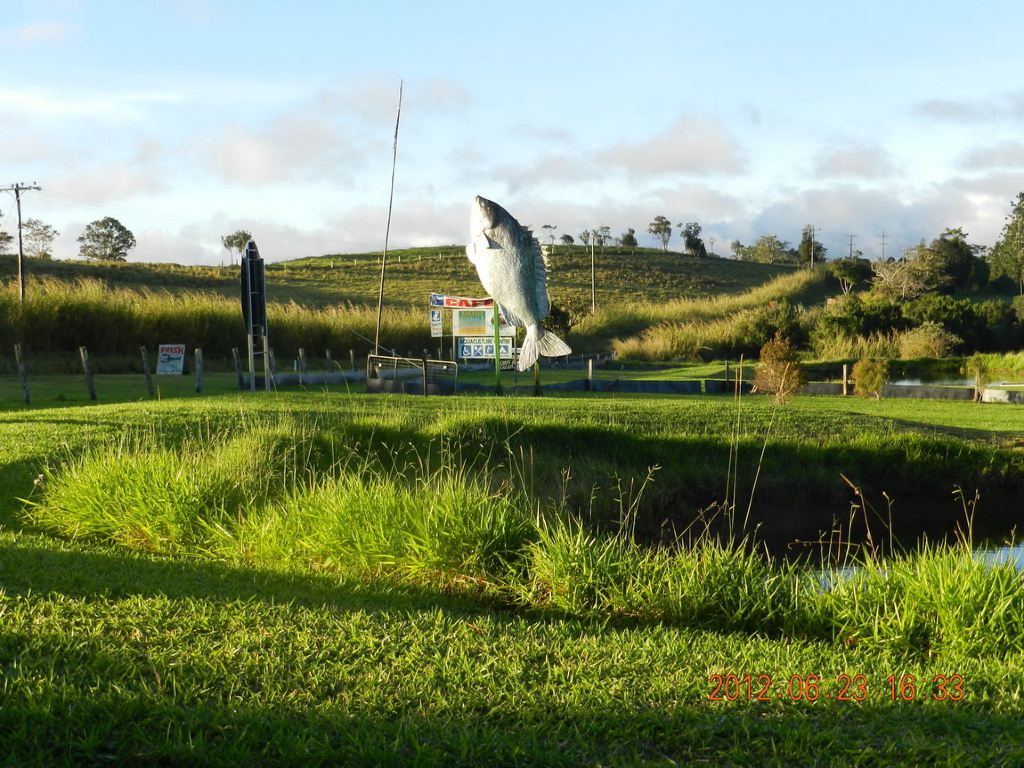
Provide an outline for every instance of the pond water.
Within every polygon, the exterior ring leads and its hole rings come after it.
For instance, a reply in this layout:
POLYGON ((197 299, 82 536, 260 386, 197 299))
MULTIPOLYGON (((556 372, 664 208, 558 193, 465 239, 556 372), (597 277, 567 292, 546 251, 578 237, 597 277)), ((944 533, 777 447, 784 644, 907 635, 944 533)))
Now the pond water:
POLYGON ((983 549, 977 551, 977 556, 984 561, 994 564, 1000 564, 1008 562, 1014 564, 1018 570, 1024 570, 1024 544, 1019 544, 1012 546, 1005 546, 992 549, 983 549))
POLYGON ((891 384, 901 386, 921 385, 938 386, 965 386, 974 387, 974 381, 970 379, 945 379, 925 380, 918 378, 905 378, 890 382, 891 384))

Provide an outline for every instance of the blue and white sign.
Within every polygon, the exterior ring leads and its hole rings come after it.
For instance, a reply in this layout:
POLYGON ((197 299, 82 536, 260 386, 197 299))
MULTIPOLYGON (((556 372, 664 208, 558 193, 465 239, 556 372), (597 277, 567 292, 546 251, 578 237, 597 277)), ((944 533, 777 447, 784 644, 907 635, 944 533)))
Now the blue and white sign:
MULTIPOLYGON (((494 337, 459 337, 458 342, 458 356, 465 359, 494 359, 494 337)), ((500 352, 501 359, 512 359, 514 348, 514 337, 501 337, 500 352)))

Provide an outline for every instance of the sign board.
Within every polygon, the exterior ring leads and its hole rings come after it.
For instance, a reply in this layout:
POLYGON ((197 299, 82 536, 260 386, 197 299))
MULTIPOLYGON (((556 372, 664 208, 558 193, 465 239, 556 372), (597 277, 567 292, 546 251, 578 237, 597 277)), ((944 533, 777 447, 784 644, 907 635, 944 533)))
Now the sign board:
POLYGON ((435 293, 431 293, 430 298, 430 307, 458 308, 470 308, 493 307, 493 300, 491 297, 481 298, 474 298, 451 296, 435 293))
MULTIPOLYGON (((453 336, 489 336, 493 338, 494 333, 493 308, 479 309, 453 309, 453 336)), ((515 327, 502 324, 499 329, 501 336, 515 336, 515 327)))
POLYGON ((431 337, 443 337, 442 324, 442 313, 440 309, 430 309, 430 315, 431 337))
MULTIPOLYGON (((458 345, 459 357, 466 359, 494 359, 494 337, 477 336, 460 338, 458 345)), ((506 337, 501 337, 500 353, 501 359, 512 359, 514 347, 514 337, 506 337)))
POLYGON ((241 262, 241 303, 243 319, 248 334, 257 335, 266 335, 267 330, 264 262, 254 241, 250 240, 246 246, 241 262))
POLYGON ((458 336, 486 336, 489 332, 489 327, 493 327, 488 321, 494 313, 491 309, 455 309, 453 313, 453 335, 458 336))
POLYGON ((183 344, 161 344, 158 348, 158 358, 156 370, 156 374, 172 374, 181 375, 184 370, 184 361, 187 347, 183 344))

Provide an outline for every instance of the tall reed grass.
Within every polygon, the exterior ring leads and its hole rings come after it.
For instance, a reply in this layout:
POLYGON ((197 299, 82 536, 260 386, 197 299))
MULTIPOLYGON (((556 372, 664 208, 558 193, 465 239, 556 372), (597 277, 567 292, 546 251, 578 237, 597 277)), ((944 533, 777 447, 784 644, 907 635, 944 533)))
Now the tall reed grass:
MULTIPOLYGON (((96 279, 81 279, 70 282, 52 279, 36 280, 23 305, 19 304, 16 289, 11 283, 0 287, 0 343, 6 348, 24 338, 28 353, 49 353, 73 351, 84 345, 95 355, 137 355, 140 344, 155 350, 159 343, 184 343, 189 347, 201 347, 207 356, 230 357, 232 347, 244 347, 245 335, 239 303, 214 293, 194 292, 172 294, 161 291, 110 288, 96 279)), ((311 309, 292 302, 287 304, 269 303, 268 316, 271 344, 280 357, 295 355, 299 349, 367 352, 372 345, 376 319, 375 310, 361 305, 311 309)), ((433 346, 425 314, 408 310, 385 309, 382 320, 382 342, 403 353, 433 346)))
MULTIPOLYGON (((759 312, 776 302, 809 300, 824 288, 828 278, 825 273, 802 270, 775 279, 746 293, 701 300, 683 300, 634 309, 608 310, 613 315, 601 325, 610 335, 619 336, 611 343, 616 356, 624 360, 660 361, 686 359, 691 360, 755 352, 773 333, 763 333, 758 321, 759 312), (646 327, 639 335, 622 337, 646 327)), ((592 322, 597 323, 602 319, 596 315, 592 322)))

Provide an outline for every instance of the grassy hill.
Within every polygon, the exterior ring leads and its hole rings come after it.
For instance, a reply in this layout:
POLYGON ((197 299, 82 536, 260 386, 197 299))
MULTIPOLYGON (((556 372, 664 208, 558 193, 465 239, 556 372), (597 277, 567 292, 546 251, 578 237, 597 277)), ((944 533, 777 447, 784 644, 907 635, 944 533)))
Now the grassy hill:
MULTIPOLYGON (((22 339, 37 371, 74 369, 76 348, 86 345, 105 372, 134 369, 140 348, 174 340, 202 349, 213 367, 230 366, 231 349, 244 343, 238 296, 238 268, 160 264, 30 261, 26 303, 19 304, 15 285, 16 265, 13 256, 0 257, 0 351, 0 368, 11 369, 10 346, 22 339)), ((706 259, 642 249, 634 253, 612 248, 596 254, 597 312, 590 315, 590 254, 583 248, 559 248, 550 257, 549 288, 554 305, 567 309, 577 328, 562 331, 577 352, 608 351, 615 339, 640 333, 654 325, 711 317, 786 297, 796 300, 821 301, 821 280, 789 267, 706 259)), ((315 257, 267 265, 267 279, 272 346, 283 360, 295 355, 300 346, 315 355, 329 349, 341 354, 350 349, 365 355, 373 338, 380 267, 379 252, 315 257)), ((473 268, 459 246, 392 251, 389 257, 381 343, 402 351, 437 347, 429 335, 425 308, 431 291, 476 296, 484 293, 473 268)))
MULTIPOLYGON (((595 255, 598 303, 694 298, 747 291, 794 268, 716 259, 698 259, 677 253, 638 248, 636 253, 610 247, 595 255)), ((267 264, 268 299, 280 303, 294 302, 313 307, 342 304, 376 305, 381 252, 337 254, 267 264)), ((48 277, 66 280, 93 277, 113 288, 160 290, 172 293, 201 292, 234 298, 238 292, 238 268, 138 263, 104 263, 28 260, 30 281, 48 277)), ((388 306, 412 308, 425 307, 430 291, 479 296, 484 292, 462 246, 446 246, 389 251, 385 301, 388 306)), ((556 304, 572 297, 590 302, 590 254, 583 246, 559 247, 549 260, 549 290, 556 304)), ((0 256, 0 282, 16 280, 16 261, 14 256, 0 256)))

